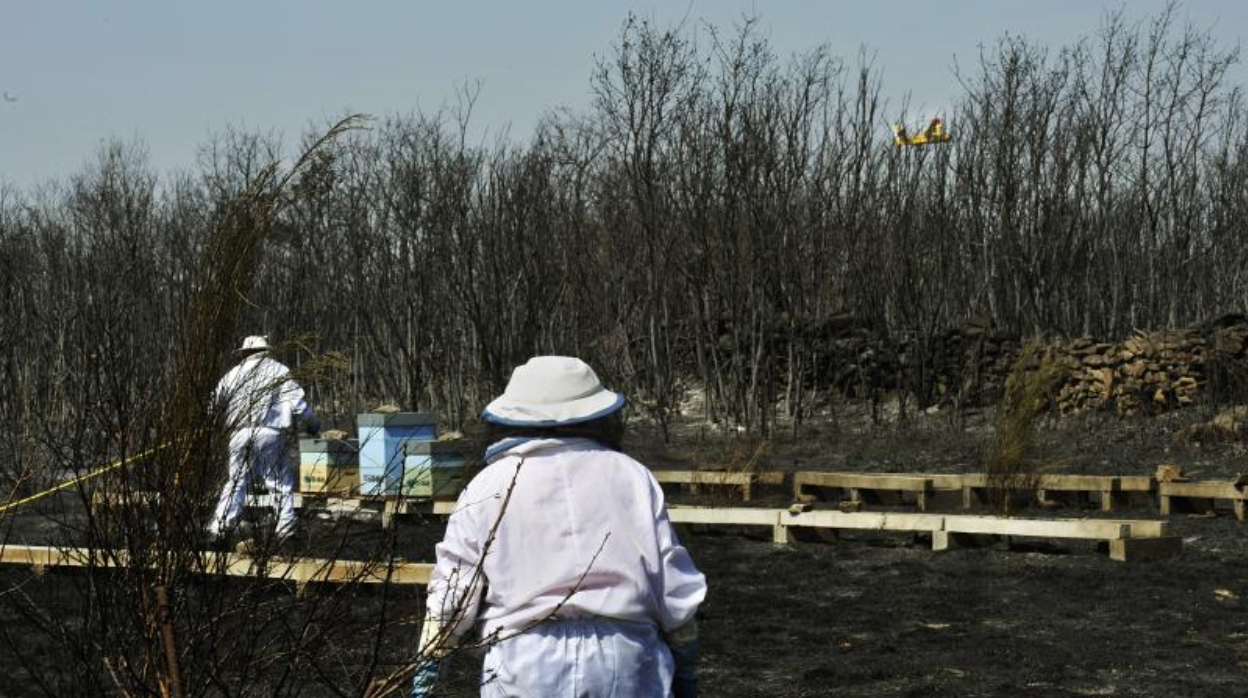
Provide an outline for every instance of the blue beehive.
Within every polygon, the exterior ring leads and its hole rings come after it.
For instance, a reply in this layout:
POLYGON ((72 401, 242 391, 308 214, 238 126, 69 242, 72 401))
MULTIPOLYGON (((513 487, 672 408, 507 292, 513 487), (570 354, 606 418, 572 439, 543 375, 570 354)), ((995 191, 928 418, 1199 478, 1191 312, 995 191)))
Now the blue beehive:
POLYGON ((399 412, 390 414, 376 413, 359 414, 357 419, 359 450, 360 492, 364 496, 395 495, 400 494, 405 456, 403 448, 405 443, 415 441, 433 441, 436 437, 436 415, 428 413, 410 413, 399 412))

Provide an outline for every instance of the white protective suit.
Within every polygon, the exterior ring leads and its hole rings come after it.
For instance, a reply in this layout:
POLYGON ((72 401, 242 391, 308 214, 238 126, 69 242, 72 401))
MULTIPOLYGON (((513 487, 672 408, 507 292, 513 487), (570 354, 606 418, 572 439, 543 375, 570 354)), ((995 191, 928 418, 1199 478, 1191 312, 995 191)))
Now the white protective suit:
POLYGON ((209 528, 210 534, 220 535, 229 528, 243 511, 251 477, 263 477, 273 501, 277 522, 277 535, 284 538, 293 532, 295 522, 294 499, 295 477, 286 451, 287 433, 298 418, 311 418, 313 413, 302 388, 292 379, 287 366, 263 354, 257 354, 248 357, 228 372, 217 385, 214 395, 217 404, 225 404, 227 424, 232 433, 229 445, 229 473, 209 528))
POLYGON ((669 695, 674 662, 662 635, 691 621, 706 592, 705 580, 675 536, 658 483, 642 464, 587 439, 506 440, 490 449, 487 466, 464 488, 443 540, 437 547, 437 562, 429 587, 427 613, 457 637, 479 622, 489 647, 484 663, 481 696, 664 698, 669 695))

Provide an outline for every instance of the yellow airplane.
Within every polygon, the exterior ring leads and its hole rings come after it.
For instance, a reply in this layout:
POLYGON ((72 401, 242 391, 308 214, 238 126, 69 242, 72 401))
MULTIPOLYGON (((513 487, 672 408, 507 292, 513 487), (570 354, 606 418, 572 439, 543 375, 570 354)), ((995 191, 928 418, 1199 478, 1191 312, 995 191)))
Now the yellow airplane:
POLYGON ((894 137, 894 144, 899 147, 908 146, 921 146, 939 143, 946 143, 951 141, 951 135, 945 130, 942 120, 938 117, 933 119, 925 130, 915 135, 909 135, 903 125, 893 125, 894 137))

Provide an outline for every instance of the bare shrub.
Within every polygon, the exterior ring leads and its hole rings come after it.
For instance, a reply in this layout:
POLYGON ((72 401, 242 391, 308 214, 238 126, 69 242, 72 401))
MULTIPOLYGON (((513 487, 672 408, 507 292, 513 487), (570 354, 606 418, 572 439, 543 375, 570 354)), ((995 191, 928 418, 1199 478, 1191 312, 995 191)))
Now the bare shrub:
POLYGON ((1050 352, 1034 339, 1021 350, 1007 378, 998 408, 995 431, 985 458, 985 468, 988 480, 988 493, 990 504, 1005 516, 1034 501, 1043 464, 1028 456, 1035 420, 1049 408, 1052 388, 1059 377, 1059 369, 1050 352))

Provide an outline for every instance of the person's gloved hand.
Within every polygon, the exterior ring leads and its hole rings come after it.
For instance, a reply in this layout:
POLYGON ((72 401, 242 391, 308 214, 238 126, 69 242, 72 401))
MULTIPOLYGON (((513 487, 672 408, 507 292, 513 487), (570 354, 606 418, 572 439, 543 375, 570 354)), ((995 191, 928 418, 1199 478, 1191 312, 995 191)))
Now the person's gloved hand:
POLYGON ((674 673, 672 687, 673 698, 697 698, 699 694, 699 682, 697 666, 700 647, 698 629, 696 619, 665 635, 674 661, 674 673))
POLYGON ((437 683, 441 668, 442 660, 432 657, 428 657, 421 661, 413 675, 410 698, 427 698, 432 695, 433 690, 437 683))
POLYGON ((421 654, 412 682, 411 698, 425 698, 431 695, 445 661, 445 648, 441 646, 446 642, 442 635, 441 626, 435 619, 427 615, 422 625, 422 630, 418 644, 421 654))
POLYGON ((304 420, 303 424, 306 435, 316 438, 320 433, 321 429, 321 425, 318 418, 313 416, 304 420))

